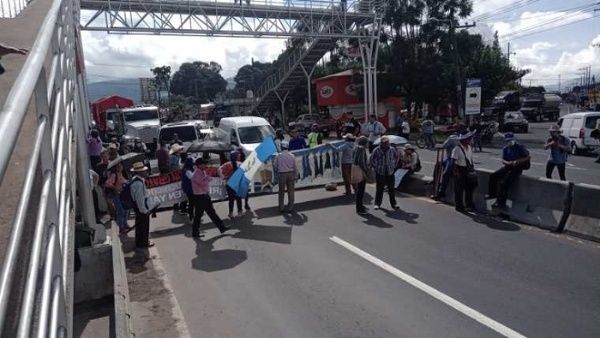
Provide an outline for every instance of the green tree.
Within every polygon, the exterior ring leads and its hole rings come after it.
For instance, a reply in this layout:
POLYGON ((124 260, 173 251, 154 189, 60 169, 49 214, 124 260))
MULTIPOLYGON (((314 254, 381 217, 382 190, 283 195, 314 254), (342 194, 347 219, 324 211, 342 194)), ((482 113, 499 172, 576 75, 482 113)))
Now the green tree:
POLYGON ((151 69, 151 71, 154 75, 154 82, 156 87, 159 104, 160 106, 161 101, 162 91, 166 91, 170 102, 170 88, 171 66, 161 66, 157 67, 151 69))
POLYGON ((234 79, 236 83, 235 89, 244 92, 247 90, 257 91, 256 90, 259 86, 263 84, 267 77, 272 74, 274 69, 272 63, 253 62, 253 64, 245 65, 239 69, 234 79))
POLYGON ((218 63, 214 62, 206 63, 199 60, 194 62, 187 62, 182 64, 177 72, 173 76, 171 82, 171 93, 175 95, 180 95, 193 98, 195 103, 205 103, 215 99, 215 95, 226 90, 227 82, 221 75, 222 68, 218 63))

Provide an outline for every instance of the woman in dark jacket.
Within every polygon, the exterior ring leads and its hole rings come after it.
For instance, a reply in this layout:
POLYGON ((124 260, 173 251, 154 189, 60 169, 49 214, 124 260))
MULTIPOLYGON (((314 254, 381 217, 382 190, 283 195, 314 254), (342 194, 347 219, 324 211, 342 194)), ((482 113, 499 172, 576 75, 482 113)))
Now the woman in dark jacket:
MULTIPOLYGON (((187 210, 190 220, 193 220, 194 212, 194 196, 192 188, 191 177, 194 171, 194 162, 192 158, 188 157, 185 161, 181 173, 181 183, 182 189, 186 195, 188 200, 187 203, 188 207, 187 210)), ((183 203, 182 204, 182 209, 185 210, 183 203)))
MULTIPOLYGON (((357 145, 354 150, 353 157, 353 164, 359 166, 363 171, 366 175, 369 171, 368 157, 367 153, 368 139, 364 136, 360 136, 357 142, 357 145)), ((366 180, 364 176, 362 181, 356 184, 356 213, 363 215, 368 213, 367 207, 366 209, 363 204, 363 199, 365 191, 366 185, 366 180)))

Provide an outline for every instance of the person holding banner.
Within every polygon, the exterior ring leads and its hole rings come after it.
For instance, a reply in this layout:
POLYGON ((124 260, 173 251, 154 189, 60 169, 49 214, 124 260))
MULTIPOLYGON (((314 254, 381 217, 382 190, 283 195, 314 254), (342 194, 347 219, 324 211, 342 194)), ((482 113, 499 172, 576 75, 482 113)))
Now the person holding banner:
POLYGON ((279 201, 278 205, 281 212, 293 212, 295 187, 295 182, 297 171, 295 156, 289 152, 289 146, 288 142, 284 141, 281 144, 282 152, 276 157, 275 164, 279 177, 278 176, 279 188, 278 195, 279 201), (287 208, 284 208, 284 195, 287 188, 288 200, 288 204, 287 208))
MULTIPOLYGON (((237 151, 232 151, 230 154, 230 161, 224 164, 218 169, 218 173, 221 178, 225 181, 227 181, 242 163, 239 161, 240 157, 240 153, 237 151)), ((242 207, 242 203, 241 199, 231 187, 226 186, 228 196, 229 218, 234 218, 233 214, 234 202, 237 204, 238 216, 240 216, 243 214, 242 207)), ((245 209, 249 210, 251 209, 248 202, 248 193, 245 198, 245 209)))
POLYGON ((191 179, 194 196, 194 204, 195 208, 194 215, 194 220, 192 230, 192 237, 196 238, 200 238, 199 228, 202 217, 205 211, 221 233, 223 233, 230 229, 224 225, 222 220, 217 214, 214 208, 209 192, 209 187, 210 177, 205 173, 205 168, 208 161, 200 157, 195 162, 195 169, 191 179))

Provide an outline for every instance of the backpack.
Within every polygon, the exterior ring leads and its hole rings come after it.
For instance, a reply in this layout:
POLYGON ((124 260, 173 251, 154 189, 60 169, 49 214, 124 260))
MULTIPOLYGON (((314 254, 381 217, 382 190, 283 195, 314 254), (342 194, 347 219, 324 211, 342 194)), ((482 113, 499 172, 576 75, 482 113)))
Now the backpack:
POLYGON ((124 209, 132 209, 136 210, 138 209, 136 203, 133 198, 131 192, 131 185, 136 181, 142 181, 138 178, 134 178, 128 182, 123 185, 123 188, 119 196, 124 209))

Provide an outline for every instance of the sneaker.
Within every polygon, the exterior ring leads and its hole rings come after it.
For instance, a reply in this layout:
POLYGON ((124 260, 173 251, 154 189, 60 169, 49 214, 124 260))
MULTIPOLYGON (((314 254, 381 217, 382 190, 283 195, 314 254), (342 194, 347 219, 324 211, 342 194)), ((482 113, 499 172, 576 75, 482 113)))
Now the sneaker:
POLYGON ((379 205, 375 205, 374 208, 374 210, 379 210, 380 208, 380 206, 379 205))
POLYGON ((357 214, 362 215, 367 215, 368 213, 368 211, 366 210, 361 210, 357 211, 357 214))

